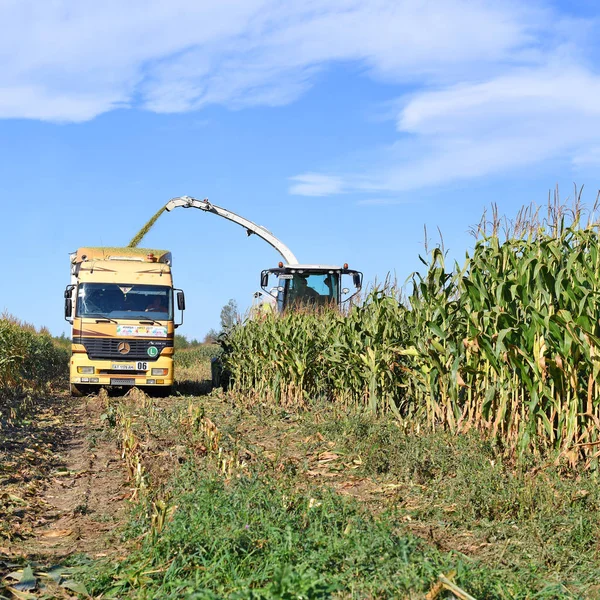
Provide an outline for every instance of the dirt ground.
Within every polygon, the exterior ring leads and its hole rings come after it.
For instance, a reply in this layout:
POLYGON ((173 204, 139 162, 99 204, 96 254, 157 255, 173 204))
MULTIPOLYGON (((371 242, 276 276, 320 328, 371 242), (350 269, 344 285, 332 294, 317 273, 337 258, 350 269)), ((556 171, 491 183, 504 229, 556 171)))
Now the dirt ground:
POLYGON ((24 566, 29 565, 44 571, 61 564, 72 555, 83 552, 92 557, 106 556, 118 551, 118 540, 111 534, 126 512, 131 491, 127 487, 126 476, 117 445, 107 432, 101 417, 105 409, 102 399, 96 396, 85 398, 71 398, 63 392, 36 398, 30 402, 27 410, 0 429, 0 599, 4 591, 21 598, 45 588, 36 576, 36 585, 18 587, 24 566))

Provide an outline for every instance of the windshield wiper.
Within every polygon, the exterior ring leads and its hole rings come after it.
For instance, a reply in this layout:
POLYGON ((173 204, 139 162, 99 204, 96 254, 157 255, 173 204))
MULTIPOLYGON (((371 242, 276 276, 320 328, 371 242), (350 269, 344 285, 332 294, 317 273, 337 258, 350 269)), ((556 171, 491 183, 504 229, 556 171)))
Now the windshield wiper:
POLYGON ((139 323, 142 324, 161 324, 161 322, 153 319, 148 318, 147 320, 140 320, 139 323))
POLYGON ((115 320, 107 317, 103 317, 101 318, 96 318, 95 321, 96 323, 107 322, 112 322, 116 324, 118 324, 118 321, 115 320))

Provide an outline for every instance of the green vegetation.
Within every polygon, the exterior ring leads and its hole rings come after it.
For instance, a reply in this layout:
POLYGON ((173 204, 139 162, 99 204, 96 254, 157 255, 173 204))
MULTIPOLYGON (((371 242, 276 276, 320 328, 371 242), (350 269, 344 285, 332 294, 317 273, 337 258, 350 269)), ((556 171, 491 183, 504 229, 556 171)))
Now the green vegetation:
POLYGON ((237 303, 234 299, 230 299, 226 305, 224 305, 221 311, 220 316, 221 332, 227 332, 238 323, 240 322, 239 312, 238 308, 237 303))
POLYGON ((225 359, 237 391, 252 392, 277 402, 305 404, 316 398, 325 398, 347 406, 362 406, 374 413, 391 413, 407 426, 426 425, 433 431, 440 426, 455 434, 477 428, 499 444, 511 455, 553 455, 573 465, 582 462, 587 468, 598 469, 600 390, 597 382, 600 371, 600 242, 596 223, 583 224, 580 209, 569 212, 559 205, 551 205, 549 220, 539 221, 537 212, 523 212, 503 238, 500 233, 502 223, 496 219, 489 234, 482 226, 474 251, 464 265, 446 269, 442 249, 432 251, 425 275, 412 275, 412 292, 403 303, 392 290, 376 290, 344 316, 328 310, 315 314, 289 313, 280 318, 268 315, 233 329, 227 340, 225 359))
POLYGON ((199 344, 197 345, 191 345, 187 348, 177 350, 174 357, 176 384, 176 391, 180 394, 192 394, 197 395, 209 393, 211 389, 211 367, 210 362, 212 358, 219 356, 222 351, 220 345, 210 344, 199 344))
POLYGON ((317 403, 311 411, 285 411, 235 395, 177 399, 157 407, 150 399, 132 396, 116 401, 113 422, 139 500, 123 537, 130 548, 118 561, 96 562, 84 572, 87 591, 105 598, 384 598, 448 598, 448 590, 440 585, 440 574, 478 599, 600 598, 597 538, 600 521, 600 493, 593 475, 565 478, 553 467, 525 472, 498 458, 491 445, 474 432, 458 437, 442 432, 426 434, 405 431, 388 418, 342 411, 334 405, 317 403))
POLYGON ((272 487, 267 481, 256 478, 244 478, 228 486, 219 478, 198 477, 197 473, 185 468, 175 482, 173 492, 178 496, 178 507, 171 521, 160 536, 147 536, 139 551, 95 581, 95 592, 103 592, 108 597, 121 597, 128 592, 134 597, 157 598, 223 598, 326 598, 336 591, 353 589, 363 597, 369 594, 391 597, 399 593, 420 590, 436 577, 444 562, 440 555, 412 536, 399 535, 393 531, 394 523, 376 519, 353 502, 327 491, 300 494, 272 487), (143 585, 141 594, 134 588, 143 585))
POLYGON ((68 368, 69 352, 61 345, 57 344, 46 330, 36 331, 34 327, 20 322, 12 317, 5 315, 0 319, 0 393, 17 392, 25 387, 40 388, 46 384, 65 376, 68 368))
MULTIPOLYGON (((188 340, 187 336, 180 334, 175 334, 174 339, 175 350, 185 349, 189 349, 198 348, 204 345, 207 345, 207 342, 202 342, 195 339, 188 340)), ((209 342, 208 345, 212 343, 214 342, 209 342)))
POLYGON ((198 345, 192 345, 175 353, 175 364, 176 368, 191 368, 195 366, 198 366, 207 361, 220 355, 222 351, 221 346, 214 344, 200 344, 198 345))

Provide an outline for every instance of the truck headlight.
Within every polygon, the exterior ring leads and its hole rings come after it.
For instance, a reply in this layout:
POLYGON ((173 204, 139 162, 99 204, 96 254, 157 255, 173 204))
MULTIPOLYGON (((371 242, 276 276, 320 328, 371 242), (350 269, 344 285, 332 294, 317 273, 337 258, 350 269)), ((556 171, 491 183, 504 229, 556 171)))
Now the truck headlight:
POLYGON ((77 367, 77 372, 81 374, 94 374, 95 370, 94 367, 90 366, 85 366, 81 367, 77 367))
POLYGON ((151 371, 151 375, 154 376, 164 376, 168 374, 168 369, 166 368, 152 368, 151 371))

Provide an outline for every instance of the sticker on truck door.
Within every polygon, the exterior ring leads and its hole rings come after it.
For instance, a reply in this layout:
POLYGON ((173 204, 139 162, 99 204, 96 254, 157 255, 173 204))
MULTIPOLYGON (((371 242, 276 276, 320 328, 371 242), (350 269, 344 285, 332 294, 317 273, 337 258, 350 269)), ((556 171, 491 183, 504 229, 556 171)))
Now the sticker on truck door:
POLYGON ((167 328, 160 326, 151 326, 129 325, 117 325, 117 336, 132 337, 160 337, 167 338, 167 328))

